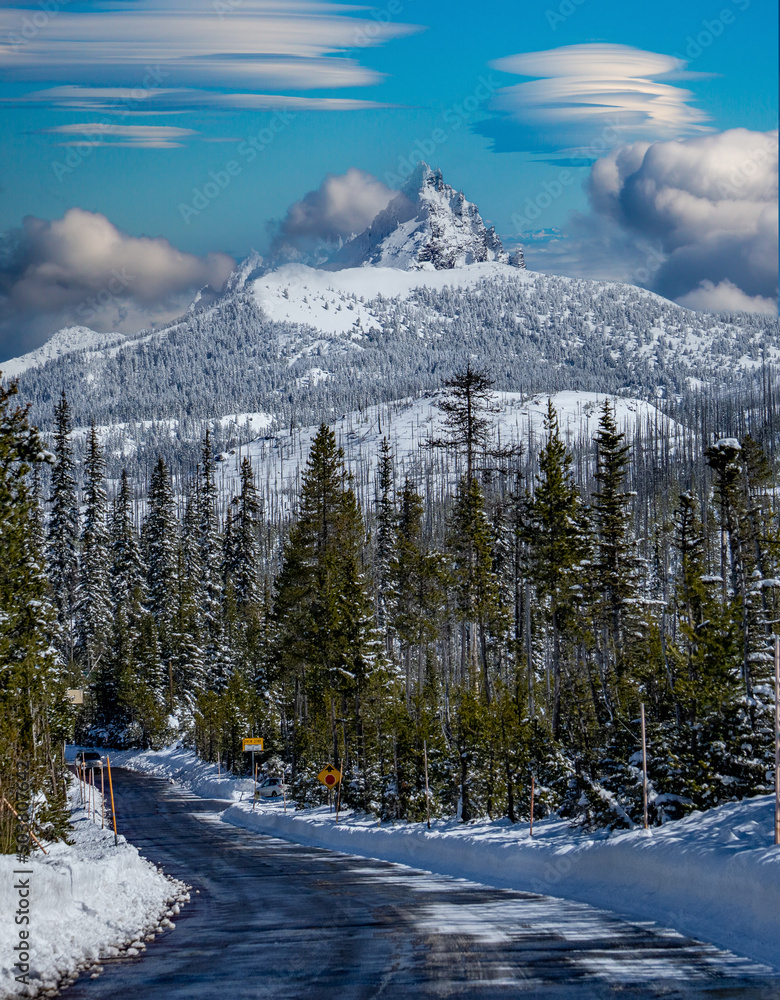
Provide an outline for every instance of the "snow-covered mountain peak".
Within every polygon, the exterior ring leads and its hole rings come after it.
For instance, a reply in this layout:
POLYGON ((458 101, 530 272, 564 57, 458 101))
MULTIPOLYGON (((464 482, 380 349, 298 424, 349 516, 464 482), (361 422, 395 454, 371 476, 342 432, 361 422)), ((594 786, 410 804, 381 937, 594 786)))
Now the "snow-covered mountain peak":
POLYGON ((41 346, 23 355, 0 363, 0 371, 4 379, 16 378, 29 369, 35 368, 77 352, 102 350, 125 342, 127 338, 119 332, 100 333, 83 326, 71 326, 59 330, 41 346))
POLYGON ((266 270, 263 256, 259 254, 256 250, 252 250, 248 256, 238 264, 229 277, 225 289, 226 293, 232 293, 243 289, 249 281, 261 274, 266 270))
POLYGON ((336 269, 369 266, 397 268, 405 270, 449 270, 477 263, 494 262, 524 267, 522 250, 510 256, 504 249, 493 227, 486 226, 476 206, 444 181, 441 171, 421 162, 409 178, 405 186, 383 211, 378 214, 368 228, 348 242, 335 254, 328 265, 329 269, 336 269))

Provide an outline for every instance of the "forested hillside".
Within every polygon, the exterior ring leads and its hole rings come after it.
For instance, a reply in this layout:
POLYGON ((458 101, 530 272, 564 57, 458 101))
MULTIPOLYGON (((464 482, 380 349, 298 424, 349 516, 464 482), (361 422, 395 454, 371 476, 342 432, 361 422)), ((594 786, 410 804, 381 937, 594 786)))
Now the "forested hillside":
POLYGON ((698 434, 677 443, 644 427, 627 440, 606 400, 592 440, 569 447, 550 402, 541 437, 532 449, 497 440, 493 374, 468 362, 440 385, 441 433, 427 439, 420 476, 400 472, 388 441, 381 445, 374 488, 357 493, 332 429, 324 423, 315 436, 290 514, 269 518, 261 480, 245 456, 232 501, 218 503, 213 442, 207 435, 178 502, 166 460, 156 461, 139 523, 142 483, 125 473, 115 496, 107 496, 105 458, 97 433, 90 433, 82 470, 73 469, 70 405, 64 396, 57 405, 56 454, 50 489, 38 502, 47 509, 47 564, 58 655, 69 683, 89 692, 76 732, 80 743, 145 746, 180 740, 236 771, 248 767, 240 739, 253 734, 265 737, 264 768, 288 775, 300 804, 325 794, 314 776, 329 760, 345 770, 343 800, 386 817, 421 819, 425 810, 424 760, 427 755, 435 812, 446 815, 527 817, 531 774, 535 778, 538 811, 556 810, 587 824, 625 826, 641 817, 638 716, 643 703, 647 713, 652 822, 767 789, 772 765, 771 640, 778 617, 780 540, 770 428, 771 395, 758 396, 742 439, 722 435, 715 406, 701 410, 698 434))
POLYGON ((247 284, 207 310, 191 313, 178 324, 106 347, 85 347, 28 366, 19 376, 20 398, 32 404, 31 419, 44 430, 52 430, 53 408, 63 388, 69 394, 76 426, 98 425, 112 478, 125 466, 134 475, 148 474, 160 454, 174 473, 185 472, 196 463, 200 442, 209 428, 216 452, 247 442, 257 433, 241 421, 220 420, 228 414, 267 414, 278 429, 332 421, 344 413, 436 389, 469 358, 492 372, 497 389, 527 394, 579 390, 667 400, 667 405, 694 409, 704 385, 717 397, 728 391, 747 391, 777 353, 777 320, 768 316, 697 314, 636 287, 535 274, 493 262, 449 271, 410 273, 377 267, 328 273, 293 264, 247 284))

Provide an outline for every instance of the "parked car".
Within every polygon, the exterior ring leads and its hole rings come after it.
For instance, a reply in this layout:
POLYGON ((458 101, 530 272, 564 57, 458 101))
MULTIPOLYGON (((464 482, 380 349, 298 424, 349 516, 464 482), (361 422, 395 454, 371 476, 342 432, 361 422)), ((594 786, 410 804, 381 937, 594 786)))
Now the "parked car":
POLYGON ((82 767, 87 770, 94 768, 95 769, 102 768, 103 764, 102 758, 99 752, 92 750, 79 750, 76 755, 76 763, 77 767, 82 767))
POLYGON ((285 795, 288 790, 288 786, 284 783, 282 779, 277 777, 268 777, 261 782, 257 788, 257 796, 260 798, 275 798, 285 795))

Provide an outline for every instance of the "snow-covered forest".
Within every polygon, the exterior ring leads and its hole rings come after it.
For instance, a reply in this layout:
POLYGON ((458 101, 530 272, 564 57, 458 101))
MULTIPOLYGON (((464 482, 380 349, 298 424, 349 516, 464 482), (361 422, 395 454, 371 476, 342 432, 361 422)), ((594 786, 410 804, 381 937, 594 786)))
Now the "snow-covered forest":
MULTIPOLYGON (((526 272, 506 265, 486 263, 449 271, 409 272, 370 267, 331 272, 290 264, 248 283, 210 307, 158 331, 146 331, 115 343, 89 331, 61 332, 60 353, 11 362, 5 374, 19 377, 20 396, 31 404, 30 419, 45 431, 53 428, 53 407, 63 388, 69 393, 75 427, 88 428, 94 421, 105 446, 109 475, 115 479, 125 467, 134 479, 148 479, 159 454, 174 474, 187 473, 196 463, 207 428, 217 453, 252 441, 261 415, 278 429, 335 421, 342 414, 436 390, 469 359, 491 371, 498 390, 531 394, 570 390, 613 393, 661 402, 664 408, 694 416, 705 383, 718 400, 735 391, 746 393, 762 370, 776 361, 777 319, 763 315, 694 313, 637 287, 526 272)), ((83 436, 74 442, 80 459, 83 436)))
POLYGON ((380 442, 375 473, 357 489, 331 427, 320 425, 290 505, 268 504, 259 470, 245 454, 229 498, 218 491, 214 442, 206 431, 197 462, 182 476, 159 456, 149 480, 130 471, 107 481, 104 449, 94 427, 75 460, 71 403, 64 393, 55 404, 51 455, 4 389, 0 505, 9 544, 0 574, 0 641, 15 683, 3 685, 2 783, 32 731, 41 749, 39 783, 55 806, 61 785, 51 749, 73 724, 81 744, 146 747, 178 740, 237 772, 249 767, 240 740, 253 734, 265 737, 264 769, 288 775, 296 801, 306 804, 325 794, 315 775, 329 761, 344 769, 343 801, 388 818, 419 819, 425 816, 425 760, 436 814, 526 818, 534 776, 537 815, 553 810, 584 824, 626 826, 642 816, 638 713, 644 703, 648 726, 651 822, 768 789, 773 758, 770 673, 780 594, 780 513, 776 499, 772 385, 757 385, 740 398, 720 396, 687 413, 684 432, 671 436, 668 425, 638 420, 629 436, 615 418, 615 403, 604 399, 592 438, 568 441, 551 400, 541 433, 532 443, 498 440, 495 372, 466 364, 438 385, 439 432, 425 439, 416 464, 400 463, 388 439, 380 442), (85 689, 84 709, 64 708, 65 687, 85 689))

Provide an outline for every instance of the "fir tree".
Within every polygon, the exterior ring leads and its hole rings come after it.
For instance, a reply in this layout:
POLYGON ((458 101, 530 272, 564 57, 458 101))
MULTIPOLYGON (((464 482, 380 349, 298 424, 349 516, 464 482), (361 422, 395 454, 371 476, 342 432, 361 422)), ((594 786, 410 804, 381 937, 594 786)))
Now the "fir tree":
POLYGON ((523 530, 528 547, 529 573, 540 596, 547 601, 552 638, 553 687, 551 713, 551 726, 554 736, 558 737, 561 720, 561 636, 565 622, 573 607, 574 568, 583 557, 586 549, 582 526, 580 496, 571 474, 572 457, 561 438, 557 414, 549 399, 545 425, 547 439, 539 457, 539 468, 533 497, 528 501, 528 520, 523 530))
POLYGON ((595 576, 592 586, 596 592, 594 612, 595 637, 601 677, 601 688, 610 717, 614 716, 614 700, 618 693, 615 689, 626 669, 626 646, 634 641, 638 626, 635 612, 635 578, 637 559, 630 533, 630 503, 632 494, 625 490, 629 459, 629 449, 625 442, 625 435, 618 431, 613 408, 607 398, 604 403, 595 440, 597 447, 597 463, 594 477, 597 483, 592 504, 595 549, 593 564, 595 576))
POLYGON ((376 626, 384 633, 386 650, 391 652, 392 642, 389 629, 389 619, 388 606, 391 600, 390 564, 393 554, 397 517, 394 499, 394 478, 393 459, 388 438, 383 438, 381 443, 376 483, 376 498, 375 502, 376 534, 374 549, 374 585, 376 596, 376 626))
POLYGON ((177 605, 178 527, 169 473, 165 462, 159 457, 152 476, 147 501, 148 511, 142 529, 142 540, 147 570, 147 599, 149 609, 157 626, 163 658, 168 661, 173 651, 174 617, 177 605))
MULTIPOLYGON (((485 701, 490 705, 491 691, 488 661, 488 634, 491 624, 497 619, 499 595, 497 581, 493 568, 493 547, 495 539, 485 512, 484 494, 477 480, 463 478, 460 483, 455 498, 449 528, 449 544, 456 605, 466 636, 474 635, 479 647, 478 655, 481 668, 481 690, 485 701)), ((463 641, 462 646, 462 681, 467 682, 467 650, 475 644, 463 641)))
POLYGON ((230 575, 233 585, 239 614, 247 619, 256 614, 260 598, 259 591, 258 570, 260 563, 260 550, 259 537, 262 508, 255 484, 252 466, 249 458, 243 458, 240 473, 241 491, 235 501, 236 512, 233 524, 233 552, 231 560, 230 575))
POLYGON ((278 579, 274 615, 276 623, 279 665, 296 689, 295 714, 299 720, 311 715, 330 725, 334 757, 340 760, 335 711, 336 701, 346 711, 348 701, 356 697, 354 723, 359 726, 359 699, 376 653, 371 605, 361 567, 365 527, 343 464, 343 452, 337 448, 333 431, 323 424, 313 441, 302 483, 299 514, 285 546, 282 570, 278 579))
MULTIPOLYGON (((29 426, 27 409, 12 406, 18 387, 0 384, 0 536, 3 554, 0 567, 0 790, 13 802, 18 784, 18 768, 24 767, 30 782, 34 809, 33 826, 39 836, 60 837, 67 829, 63 784, 64 778, 59 745, 64 736, 67 714, 64 703, 64 677, 52 651, 57 619, 49 599, 42 552, 37 544, 36 512, 28 478, 33 464, 51 460, 35 428, 29 426)), ((0 852, 15 851, 15 824, 9 810, 0 811, 0 852)))
POLYGON ((423 501, 407 476, 401 493, 397 532, 392 559, 388 567, 388 582, 391 586, 392 600, 389 607, 391 627, 400 640, 405 666, 406 692, 407 702, 411 700, 412 686, 411 656, 413 647, 417 646, 417 691, 422 693, 428 644, 437 638, 443 593, 444 575, 440 558, 427 550, 422 531, 423 501))
POLYGON ((52 588, 60 635, 60 648, 67 662, 73 662, 75 641, 75 612, 78 577, 79 511, 74 474, 74 465, 70 436, 72 425, 70 409, 64 391, 55 409, 56 432, 54 441, 56 461, 52 471, 47 552, 48 573, 52 588))
POLYGON ((111 609, 109 575, 109 541, 106 521, 107 501, 104 478, 105 464, 94 425, 90 432, 85 468, 85 511, 81 542, 81 559, 76 611, 77 646, 82 668, 87 678, 92 678, 93 673, 105 658, 109 642, 111 619, 111 609))

